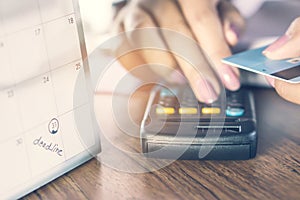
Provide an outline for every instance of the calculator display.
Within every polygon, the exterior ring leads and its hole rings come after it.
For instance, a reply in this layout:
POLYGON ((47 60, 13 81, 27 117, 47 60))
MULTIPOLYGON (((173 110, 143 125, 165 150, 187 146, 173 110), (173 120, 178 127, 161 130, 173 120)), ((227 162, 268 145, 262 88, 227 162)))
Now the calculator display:
POLYGON ((53 179, 59 175, 73 168, 87 159, 87 155, 81 156, 88 149, 98 145, 93 127, 88 91, 86 87, 88 66, 84 64, 86 53, 84 45, 83 36, 78 10, 78 2, 70 0, 9 0, 0 0, 0 123, 1 127, 0 138, 0 156, 1 160, 0 171, 0 199, 7 197, 19 197, 53 179), (82 141, 76 119, 76 113, 83 115, 85 136, 90 138, 88 143, 82 141))

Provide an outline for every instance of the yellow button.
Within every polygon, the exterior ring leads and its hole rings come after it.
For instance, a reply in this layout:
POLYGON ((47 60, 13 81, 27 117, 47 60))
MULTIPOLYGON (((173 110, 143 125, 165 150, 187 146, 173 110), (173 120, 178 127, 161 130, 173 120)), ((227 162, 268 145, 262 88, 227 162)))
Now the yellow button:
POLYGON ((168 115, 173 114, 175 113, 175 109, 172 107, 160 107, 156 108, 156 114, 170 114, 168 115))
POLYGON ((197 108, 187 107, 182 107, 184 108, 179 108, 179 114, 197 114, 198 111, 197 108))
POLYGON ((220 114, 221 113, 221 109, 216 107, 205 107, 203 108, 202 109, 202 114, 220 114))

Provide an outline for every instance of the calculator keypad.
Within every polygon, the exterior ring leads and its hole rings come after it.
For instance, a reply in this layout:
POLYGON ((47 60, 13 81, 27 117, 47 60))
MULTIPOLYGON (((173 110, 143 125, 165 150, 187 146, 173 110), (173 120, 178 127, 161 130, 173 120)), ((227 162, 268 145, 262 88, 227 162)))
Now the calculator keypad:
POLYGON ((243 105, 243 100, 242 96, 239 91, 236 92, 226 91, 226 103, 224 108, 222 108, 221 103, 217 101, 212 104, 206 104, 198 102, 191 89, 184 89, 181 93, 177 90, 163 88, 160 90, 158 103, 159 105, 156 109, 156 115, 167 115, 172 116, 172 115, 191 116, 195 115, 206 116, 216 115, 217 116, 223 113, 228 117, 242 117, 245 113, 245 109, 243 105))
POLYGON ((178 90, 176 94, 167 92, 161 86, 157 86, 151 92, 146 113, 141 129, 141 136, 142 150, 148 157, 192 160, 206 159, 213 160, 232 160, 249 159, 255 157, 257 143, 256 122, 254 106, 254 100, 252 92, 245 88, 242 88, 235 92, 223 90, 218 100, 210 104, 198 102, 191 89, 186 86, 175 86, 178 90), (204 147, 208 149, 204 152, 204 156, 199 156, 204 147))

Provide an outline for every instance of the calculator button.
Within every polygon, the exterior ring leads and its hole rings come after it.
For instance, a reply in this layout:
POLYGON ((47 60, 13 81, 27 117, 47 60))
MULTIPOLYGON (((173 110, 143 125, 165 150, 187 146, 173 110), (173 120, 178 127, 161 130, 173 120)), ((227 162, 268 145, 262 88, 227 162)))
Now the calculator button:
POLYGON ((221 109, 217 107, 205 107, 201 109, 203 115, 204 114, 220 114, 221 113, 221 109))
POLYGON ((226 110, 226 115, 232 117, 239 117, 243 115, 245 111, 244 108, 232 107, 228 107, 226 110))
POLYGON ((173 97, 177 95, 178 91, 175 89, 170 90, 165 88, 161 89, 160 93, 160 97, 173 97))
POLYGON ((183 108, 179 108, 179 114, 197 114, 198 113, 198 109, 196 108, 182 107, 183 108))
POLYGON ((229 98, 239 100, 241 99, 242 93, 238 92, 234 92, 230 91, 229 93, 229 90, 226 94, 227 98, 229 98))
POLYGON ((164 97, 159 100, 159 104, 163 106, 164 107, 171 107, 175 105, 176 104, 177 104, 176 98, 172 97, 164 97))
POLYGON ((156 108, 156 114, 160 114, 158 115, 165 114, 170 115, 175 113, 175 109, 172 107, 160 107, 156 108))
POLYGON ((243 104, 241 103, 236 102, 238 103, 230 102, 228 102, 227 105, 228 107, 237 108, 243 107, 243 104))
POLYGON ((182 101, 181 104, 182 107, 197 107, 198 106, 198 102, 196 101, 182 101))

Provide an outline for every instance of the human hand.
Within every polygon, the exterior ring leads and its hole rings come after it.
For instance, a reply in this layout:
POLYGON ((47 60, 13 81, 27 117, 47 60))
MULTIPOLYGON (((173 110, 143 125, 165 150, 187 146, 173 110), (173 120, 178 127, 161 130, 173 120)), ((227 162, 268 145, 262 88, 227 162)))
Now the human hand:
MULTIPOLYGON (((199 101, 210 103, 217 99, 220 89, 219 78, 228 90, 237 90, 240 86, 238 69, 230 67, 221 63, 221 59, 231 55, 229 45, 235 45, 238 41, 238 37, 244 27, 244 21, 237 10, 227 1, 209 0, 191 0, 187 1, 181 0, 176 1, 174 0, 133 0, 121 10, 115 20, 118 30, 118 32, 130 31, 142 28, 157 27, 172 30, 180 33, 194 40, 199 44, 201 48, 195 49, 186 49, 197 56, 199 65, 193 66, 180 57, 169 52, 165 52, 157 50, 142 50, 131 52, 126 56, 118 59, 128 70, 138 65, 150 63, 159 63, 165 66, 168 66, 173 70, 152 68, 149 66, 153 72, 164 77, 169 81, 172 82, 174 72, 182 72, 185 76, 199 101), (206 54, 212 63, 211 65, 206 56, 206 54)), ((177 42, 158 34, 154 41, 163 43, 170 48, 177 42)), ((130 45, 135 42, 135 38, 128 36, 125 41, 130 45)), ((148 39, 147 36, 140 35, 138 40, 148 39)))
MULTIPOLYGON (((268 48, 264 50, 263 54, 267 57, 271 59, 278 59, 276 60, 291 58, 300 57, 300 17, 297 17, 291 24, 286 33, 269 46, 268 48)), ((300 83, 294 84, 296 83, 290 83, 283 81, 277 79, 267 78, 268 82, 274 87, 279 95, 285 99, 296 104, 300 104, 300 83)))

